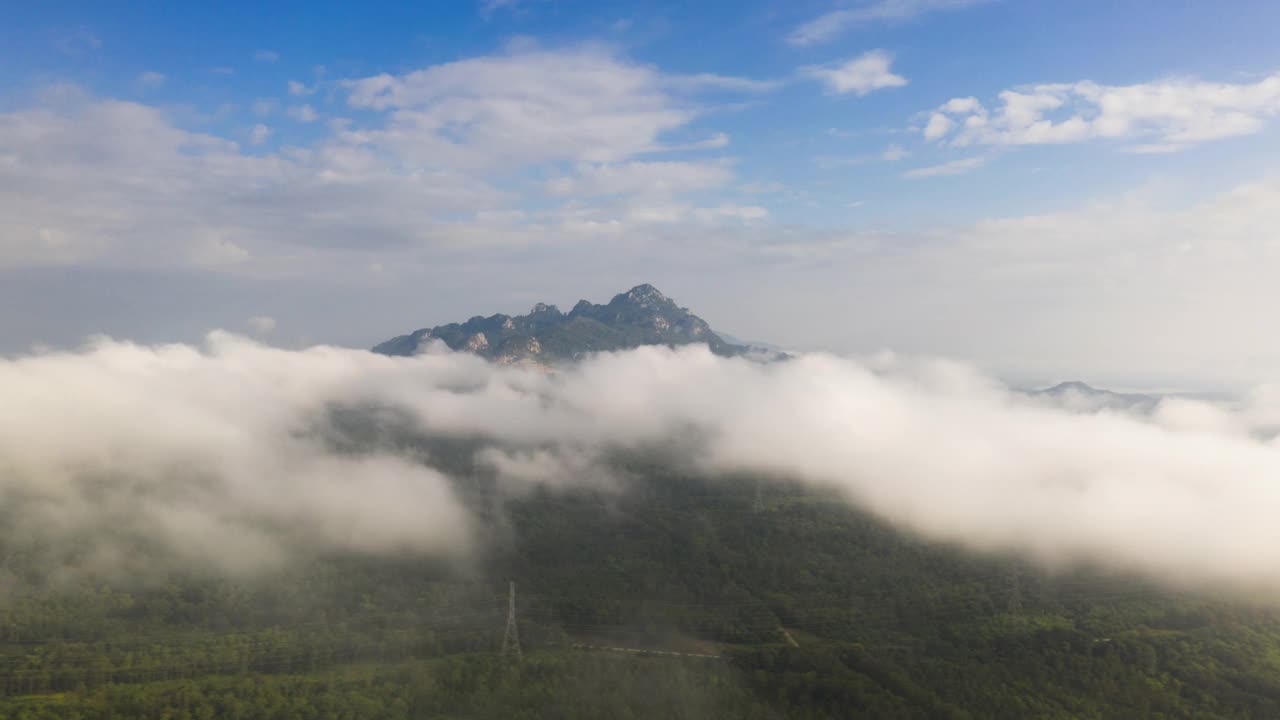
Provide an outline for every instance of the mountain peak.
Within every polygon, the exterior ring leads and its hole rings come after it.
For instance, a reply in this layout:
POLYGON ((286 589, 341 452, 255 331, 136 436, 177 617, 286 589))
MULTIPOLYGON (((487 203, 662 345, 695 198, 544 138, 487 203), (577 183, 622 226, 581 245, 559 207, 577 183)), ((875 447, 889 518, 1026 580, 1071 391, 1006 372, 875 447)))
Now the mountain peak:
POLYGON ((1061 393, 1071 391, 1087 394, 1103 392, 1091 386, 1084 382, 1078 381, 1065 381, 1043 391, 1046 393, 1061 393))
POLYGON ((1052 398, 1056 401, 1065 402, 1079 410, 1094 411, 1101 409, 1143 411, 1151 411, 1159 402, 1159 397, 1141 394, 1121 393, 1094 387, 1078 380, 1063 382, 1048 388, 1031 392, 1033 396, 1052 398))
POLYGON ((536 303, 528 315, 513 317, 494 315, 488 318, 476 316, 464 323, 454 323, 424 329, 392 339, 375 347, 374 352, 391 355, 414 355, 429 339, 442 341, 451 349, 470 352, 502 362, 534 361, 539 363, 572 360, 588 353, 622 350, 645 345, 675 346, 702 342, 718 355, 744 354, 748 348, 728 343, 714 333, 705 321, 677 304, 647 282, 617 295, 606 305, 597 305, 581 299, 566 316, 555 305, 536 303))
POLYGON ((645 307, 653 305, 659 305, 674 304, 671 300, 652 285, 646 283, 634 287, 625 293, 615 297, 614 300, 624 299, 632 303, 645 307))
POLYGON ((647 283, 643 283, 632 288, 627 293, 628 296, 655 296, 659 298, 666 299, 664 295, 652 285, 647 283))

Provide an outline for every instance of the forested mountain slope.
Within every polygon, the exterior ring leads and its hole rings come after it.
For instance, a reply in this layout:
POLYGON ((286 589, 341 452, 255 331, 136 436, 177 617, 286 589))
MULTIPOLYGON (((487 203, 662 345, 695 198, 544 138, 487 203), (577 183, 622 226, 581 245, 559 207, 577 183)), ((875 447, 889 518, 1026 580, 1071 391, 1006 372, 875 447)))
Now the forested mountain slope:
POLYGON ((471 472, 465 444, 436 455, 455 475, 482 528, 479 548, 464 560, 315 554, 275 576, 233 580, 187 568, 123 580, 53 578, 32 562, 49 554, 3 534, 4 591, 0 610, 0 718, 416 718, 420 717, 1031 718, 1280 718, 1280 613, 1236 600, 1171 593, 1136 579, 1079 569, 1050 575, 1015 559, 978 555, 912 538, 830 496, 764 477, 705 478, 641 456, 615 458, 619 490, 543 489, 515 498, 501 496, 483 473, 471 472), (501 655, 510 581, 516 585, 516 615, 523 656, 501 655))

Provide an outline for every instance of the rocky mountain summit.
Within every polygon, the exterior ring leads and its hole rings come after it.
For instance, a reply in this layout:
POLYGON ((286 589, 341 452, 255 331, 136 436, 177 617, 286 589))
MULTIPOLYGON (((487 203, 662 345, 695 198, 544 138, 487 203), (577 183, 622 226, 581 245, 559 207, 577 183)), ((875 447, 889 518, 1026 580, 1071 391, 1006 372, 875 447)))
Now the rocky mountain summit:
POLYGON ((527 315, 517 316, 498 314, 487 317, 475 316, 465 322, 426 328, 385 341, 372 349, 375 353, 404 356, 416 354, 433 340, 441 341, 453 350, 470 352, 498 362, 551 364, 576 359, 585 354, 634 348, 643 345, 680 345, 704 342, 714 353, 726 356, 744 354, 749 348, 727 342, 715 333, 704 320, 678 305, 651 285, 643 284, 615 296, 609 303, 602 305, 581 300, 566 314, 553 305, 538 302, 527 315))

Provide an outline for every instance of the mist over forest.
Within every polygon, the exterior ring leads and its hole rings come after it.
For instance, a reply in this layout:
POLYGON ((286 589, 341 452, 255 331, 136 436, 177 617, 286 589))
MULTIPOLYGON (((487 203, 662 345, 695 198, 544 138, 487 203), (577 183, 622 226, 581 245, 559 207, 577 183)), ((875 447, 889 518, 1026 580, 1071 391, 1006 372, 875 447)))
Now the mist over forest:
POLYGON ((174 562, 197 563, 230 574, 276 570, 303 549, 466 557, 477 545, 463 477, 436 458, 440 442, 469 447, 468 469, 515 497, 538 488, 622 490, 626 481, 607 468, 611 454, 646 449, 693 473, 773 477, 829 491, 907 531, 976 549, 1020 554, 1049 568, 1095 563, 1179 585, 1206 585, 1269 593, 1279 589, 1280 532, 1270 516, 1280 455, 1269 426, 1280 409, 1267 403, 1265 389, 1233 408, 1174 397, 1146 409, 1081 411, 1076 400, 1019 394, 963 365, 939 360, 804 355, 771 364, 714 355, 703 346, 653 347, 600 355, 557 369, 496 365, 446 348, 404 359, 330 347, 284 351, 219 332, 202 346, 141 346, 101 339, 81 352, 38 354, 4 360, 0 382, 11 401, 0 419, 6 515, 19 537, 69 558, 60 572, 131 573, 132 541, 163 547, 174 562))
MULTIPOLYGON (((19 695, 81 688, 77 708, 117 708, 124 688, 147 679, 145 703, 171 703, 180 686, 219 696, 242 680, 204 680, 239 671, 286 673, 260 689, 288 701, 314 696, 312 682, 351 662, 378 662, 344 681, 378 697, 414 692, 420 707, 481 709, 479 688, 515 682, 485 713, 515 702, 527 683, 551 682, 563 712, 587 712, 563 682, 652 683, 674 706, 706 702, 707 712, 826 716, 847 701, 892 713, 1025 709, 1199 706, 1173 689, 1116 696, 1091 685, 1011 706, 998 694, 962 701, 919 654, 950 663, 993 642, 1016 661, 959 681, 993 688, 1034 679, 1059 657, 1032 649, 1040 642, 1078 643, 1099 682, 1129 653, 1156 653, 1140 673, 1186 673, 1217 656, 1168 654, 1167 637, 1195 638, 1210 627, 1233 658, 1280 626, 1272 482, 1279 460, 1266 388, 1230 405, 1177 398, 1117 406, 1068 393, 1025 393, 952 361, 881 356, 859 359, 809 353, 769 360, 717 355, 701 344, 604 352, 558 366, 498 363, 436 344, 408 358, 323 346, 294 352, 219 331, 200 345, 146 346, 100 338, 79 351, 33 353, 0 361, 0 387, 11 401, 0 414, 2 567, 3 679, 19 695), (500 642, 508 583, 519 586, 518 630, 533 673, 430 694, 421 683, 441 672, 497 672, 513 660, 500 642), (825 701, 803 701, 774 683, 817 666, 834 675, 825 701), (613 652, 617 675, 584 676, 581 654, 613 652), (693 691, 712 676, 723 692, 693 691)), ((1255 664, 1222 715, 1272 706, 1255 664)))

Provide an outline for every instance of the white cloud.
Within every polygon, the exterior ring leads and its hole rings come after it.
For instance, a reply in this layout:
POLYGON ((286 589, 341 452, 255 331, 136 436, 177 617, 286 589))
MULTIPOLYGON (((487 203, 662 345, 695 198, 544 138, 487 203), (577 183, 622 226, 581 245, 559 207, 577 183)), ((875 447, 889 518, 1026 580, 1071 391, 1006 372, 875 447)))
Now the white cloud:
MULTIPOLYGON (((467 541, 467 520, 442 475, 404 454, 377 451, 350 455, 329 447, 323 434, 331 421, 314 403, 344 384, 340 356, 323 349, 297 354, 276 351, 218 334, 205 349, 173 345, 153 349, 102 340, 81 354, 0 360, 0 386, 19 392, 9 397, 40 405, 23 428, 14 412, 0 411, 0 455, 7 465, 0 489, 7 502, 24 501, 23 521, 37 537, 55 543, 79 532, 97 532, 109 526, 157 543, 176 562, 206 566, 232 574, 272 569, 312 542, 324 547, 369 553, 404 551, 453 553, 467 541), (56 424, 64 424, 62 439, 50 443, 56 424)), ((99 546, 84 562, 98 572, 149 571, 128 561, 130 538, 102 532, 99 546)))
POLYGON ((649 149, 655 152, 668 152, 718 149, 726 147, 730 144, 730 136, 723 132, 718 132, 704 139, 686 143, 668 144, 661 144, 649 149))
POLYGON ((310 123, 316 121, 319 116, 315 109, 310 104, 302 104, 304 105, 290 107, 287 111, 288 116, 302 123, 310 123))
POLYGON ((137 79, 139 85, 146 88, 153 88, 158 87, 164 84, 166 80, 166 76, 161 73, 153 71, 147 71, 140 74, 137 79))
MULTIPOLYGON (((727 224, 749 225, 766 219, 770 215, 767 209, 759 206, 728 203, 707 207, 701 207, 683 203, 641 198, 626 205, 621 217, 625 220, 625 224, 617 224, 611 234, 626 236, 635 231, 641 237, 654 226, 672 226, 683 229, 689 226, 718 227, 727 224)), ((610 231, 608 227, 592 220, 589 215, 584 215, 576 229, 592 234, 610 231)), ((565 227, 572 228, 572 224, 567 223, 565 227)))
POLYGON ((984 156, 973 157, 955 160, 932 166, 918 168, 904 172, 902 176, 909 179, 913 179, 964 174, 979 168, 986 164, 988 158, 984 156))
POLYGON ((259 270, 291 243, 327 245, 377 241, 405 244, 420 236, 435 212, 482 209, 491 205, 498 195, 479 181, 446 173, 407 175, 366 149, 341 143, 323 144, 313 149, 293 149, 282 155, 250 156, 229 140, 175 128, 160 110, 133 102, 84 100, 0 115, 0 202, 0 210, 8 220, 0 234, 0 266, 84 264, 147 267, 240 263, 252 259, 259 270))
POLYGON ((756 195, 763 195, 780 193, 787 190, 787 186, 782 183, 773 181, 761 182, 746 183, 738 187, 742 193, 756 195))
POLYGON ((946 135, 951 130, 955 122, 941 112, 934 112, 931 116, 923 132, 925 139, 929 141, 936 140, 946 135))
POLYGON ((992 0, 871 0, 852 7, 831 11, 801 25, 788 35, 787 39, 792 45, 807 46, 828 42, 847 30, 858 26, 876 22, 903 22, 927 13, 942 10, 963 8, 986 3, 992 0))
POLYGON ((668 86, 681 91, 712 89, 717 89, 758 93, 774 90, 781 86, 781 82, 774 80, 762 80, 709 73, 700 73, 691 75, 677 75, 669 76, 665 81, 668 86))
POLYGON ((974 97, 970 96, 966 97, 954 98, 943 104, 940 109, 944 112, 949 113, 977 113, 982 111, 982 107, 979 101, 974 97))
POLYGON ((260 62, 265 62, 272 63, 279 60, 280 56, 277 52, 269 50, 262 49, 254 52, 253 59, 260 62))
MULTIPOLYGON (((717 197, 704 208, 682 196, 727 186, 734 176, 731 160, 691 161, 660 156, 727 147, 729 136, 710 127, 691 133, 688 126, 710 107, 691 95, 696 88, 594 48, 509 54, 450 63, 399 76, 381 76, 344 83, 360 119, 333 118, 309 145, 267 144, 274 134, 266 122, 242 128, 237 142, 177 127, 160 107, 92 98, 73 88, 37 106, 0 115, 0 211, 7 219, 0 236, 0 268, 32 265, 157 268, 214 267, 246 274, 341 274, 345 253, 366 253, 390 268, 419 268, 432 253, 502 247, 552 247, 588 241, 592 229, 622 237, 664 216, 684 222, 736 224, 768 215, 762 207, 723 205, 717 197)), ((278 101, 262 97, 250 108, 257 117, 279 112, 278 101)), ((319 120, 316 108, 302 104, 286 110, 297 121, 319 120)))
POLYGON ((464 555, 471 547, 471 517, 418 442, 434 437, 464 437, 475 444, 475 460, 499 474, 505 491, 519 491, 540 483, 608 489, 621 481, 607 471, 606 455, 620 447, 679 447, 692 468, 732 482, 743 476, 772 475, 827 490, 914 533, 980 550, 1010 552, 1053 565, 1088 563, 1178 584, 1274 594, 1280 591, 1280 530, 1273 513, 1280 500, 1280 446, 1275 441, 1276 389, 1263 387, 1234 409, 1183 400, 1162 405, 1152 414, 1071 411, 1010 393, 999 383, 957 362, 880 355, 863 361, 818 353, 770 364, 714 356, 703 345, 600 354, 554 375, 435 349, 409 359, 329 347, 287 352, 216 332, 202 345, 139 346, 101 339, 80 352, 0 358, 0 455, 0 496, 23 505, 13 519, 35 547, 54 547, 93 532, 100 543, 85 563, 96 573, 141 571, 116 544, 141 538, 173 555, 169 560, 230 573, 263 572, 314 550, 464 555))
POLYGON ((481 15, 487 18, 499 10, 516 10, 527 0, 480 0, 479 7, 481 15))
POLYGON ((1179 78, 1127 86, 1109 86, 1087 81, 1065 84, 1043 84, 1001 91, 998 106, 990 110, 973 97, 952 99, 932 114, 923 134, 929 140, 947 139, 951 145, 1020 145, 1077 143, 1094 140, 1143 140, 1133 150, 1139 152, 1172 152, 1196 143, 1260 132, 1268 120, 1280 113, 1280 73, 1252 83, 1214 83, 1179 78))
POLYGON ((100 49, 103 44, 97 34, 87 27, 80 27, 58 33, 54 41, 55 47, 64 54, 71 56, 79 56, 100 49))
POLYGON ((575 175, 556 179, 547 184, 548 192, 555 195, 585 197, 622 194, 669 195, 724 186, 733 177, 732 171, 723 163, 715 162, 626 162, 628 163, 586 165, 577 169, 575 175))
POLYGON ((717 224, 722 220, 729 220, 744 223, 749 223, 767 219, 770 214, 767 208, 759 206, 726 203, 717 206, 693 208, 691 212, 695 219, 706 224, 717 224))
POLYGON ((263 124, 256 124, 250 131, 250 144, 255 146, 263 144, 269 137, 271 133, 271 129, 267 126, 263 124))
POLYGON ((832 66, 812 66, 802 69, 803 73, 826 83, 830 92, 838 94, 852 93, 862 96, 879 89, 905 86, 909 82, 906 78, 891 72, 892 55, 883 50, 872 50, 841 64, 832 66))
POLYGON ((289 94, 296 96, 303 96, 312 94, 315 92, 315 88, 311 88, 301 82, 293 80, 289 80, 287 85, 289 94))
POLYGON ((852 155, 817 155, 812 158, 813 163, 818 167, 825 169, 866 165, 877 162, 896 162, 910 156, 911 153, 904 148, 897 144, 891 144, 878 154, 869 153, 852 155))
POLYGON ((267 335, 273 332, 277 324, 275 318, 268 316, 259 315, 250 317, 246 322, 256 335, 263 336, 267 335))
POLYGON ((911 154, 898 144, 890 144, 881 154, 881 159, 888 162, 896 162, 907 157, 911 154))
POLYGON ((394 148, 408 159, 430 165, 519 167, 532 163, 562 160, 595 163, 623 160, 658 146, 661 135, 690 123, 698 112, 670 94, 668 78, 651 68, 627 63, 599 50, 537 51, 452 62, 399 76, 381 75, 348 82, 350 104, 354 108, 391 111, 388 127, 362 135, 369 141, 394 148))
POLYGON ((1149 143, 1134 145, 1123 148, 1124 151, 1135 154, 1168 154, 1178 152, 1186 149, 1187 145, 1176 143, 1149 143))
POLYGON ((214 75, 227 77, 235 75, 235 71, 233 68, 225 66, 216 66, 209 69, 209 72, 214 75))
MULTIPOLYGON (((836 233, 825 246, 820 235, 794 247, 798 266, 786 291, 761 299, 744 331, 791 347, 806 342, 794 319, 813 304, 879 308, 870 318, 852 312, 841 316, 846 347, 937 353, 970 358, 996 371, 1043 380, 1090 378, 1102 383, 1192 388, 1230 387, 1271 381, 1280 362, 1280 339, 1270 332, 1270 315, 1259 310, 1280 301, 1280 181, 1274 177, 1188 202, 1174 188, 1149 187, 1071 210, 1033 215, 995 217, 968 225, 945 225, 914 232, 836 233)), ((768 276, 780 284, 788 273, 775 267, 768 276)), ((841 347, 833 336, 823 345, 841 347)), ((737 292, 750 292, 745 281, 737 292)))

